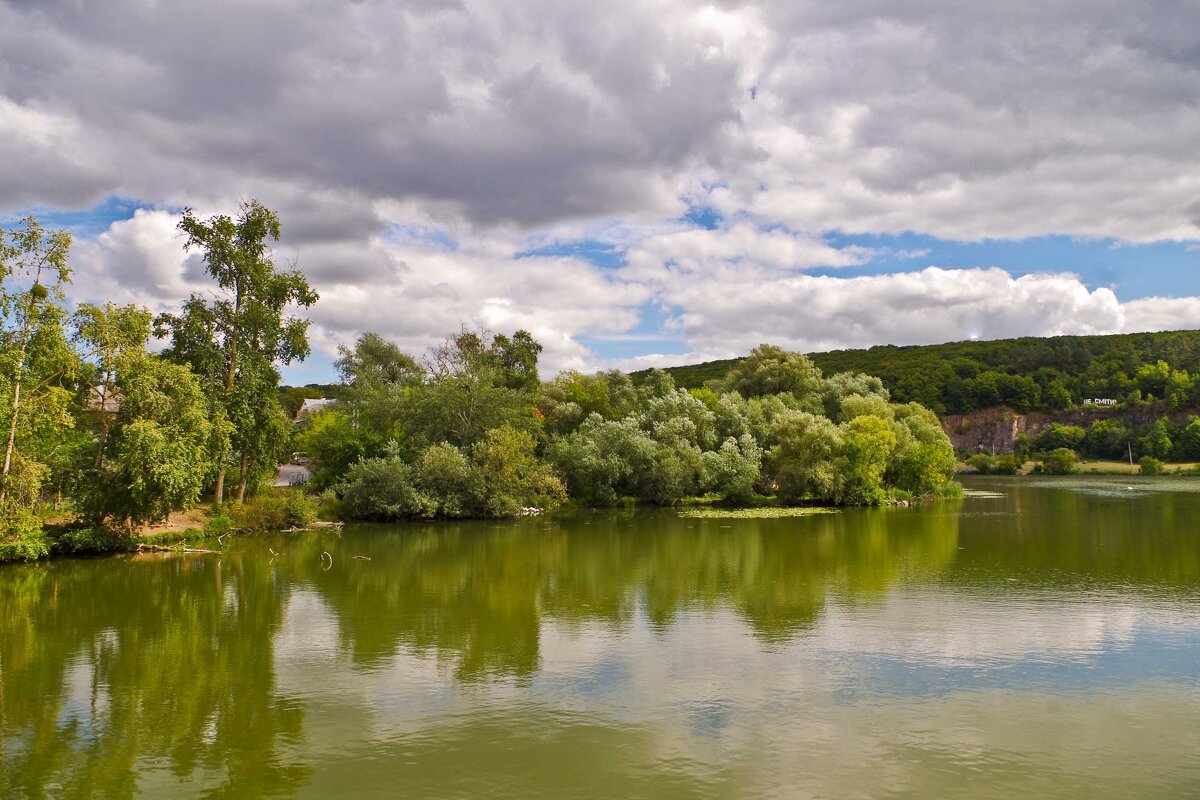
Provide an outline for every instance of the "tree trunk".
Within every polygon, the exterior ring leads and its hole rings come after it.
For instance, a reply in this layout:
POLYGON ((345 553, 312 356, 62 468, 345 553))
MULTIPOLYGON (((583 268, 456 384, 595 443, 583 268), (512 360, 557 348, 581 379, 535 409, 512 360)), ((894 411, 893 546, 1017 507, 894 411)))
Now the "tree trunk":
POLYGON ((9 428, 2 474, 0 478, 0 504, 7 499, 8 482, 15 446, 15 438, 18 422, 22 383, 33 317, 37 300, 35 289, 40 286, 41 265, 35 274, 33 287, 29 291, 29 300, 24 320, 22 322, 19 356, 14 377, 13 395, 9 428))
POLYGON ((97 453, 94 462, 94 468, 98 470, 104 466, 104 453, 110 424, 107 409, 108 391, 112 378, 111 373, 105 373, 99 394, 100 406, 100 429, 97 453))
MULTIPOLYGON (((14 382, 13 397, 11 406, 10 421, 2 474, 3 480, 0 484, 0 503, 4 502, 7 497, 8 482, 15 445, 15 438, 20 404, 21 382, 20 377, 14 382)), ((21 370, 20 364, 17 370, 21 370)))
POLYGON ((214 490, 214 503, 219 505, 223 502, 224 496, 224 487, 225 469, 223 465, 219 468, 214 490))
POLYGON ((244 503, 248 477, 248 454, 243 450, 240 463, 239 482, 237 489, 237 503, 244 503))

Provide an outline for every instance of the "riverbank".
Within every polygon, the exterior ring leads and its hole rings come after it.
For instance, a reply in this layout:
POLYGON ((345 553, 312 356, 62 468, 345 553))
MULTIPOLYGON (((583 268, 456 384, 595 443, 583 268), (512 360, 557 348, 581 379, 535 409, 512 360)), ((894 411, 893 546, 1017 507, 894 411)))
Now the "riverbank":
MULTIPOLYGON (((1125 461, 1107 460, 1081 460, 1076 463, 1074 472, 1069 474, 1125 476, 1142 476, 1141 467, 1136 463, 1132 465, 1125 461)), ((1160 477, 1169 476, 1173 477, 1200 476, 1200 462, 1165 463, 1161 475, 1147 475, 1144 477, 1160 477)), ((985 475, 1004 474, 993 472, 980 472, 965 462, 959 462, 956 467, 956 474, 960 476, 971 475, 985 475)), ((1031 460, 1021 465, 1014 474, 1019 476, 1038 475, 1034 470, 1039 462, 1031 460)))
POLYGON ((275 488, 254 497, 242 504, 226 503, 219 506, 210 502, 171 512, 165 521, 125 528, 86 525, 64 516, 51 517, 44 522, 39 540, 15 542, 10 546, 0 540, 0 563, 37 560, 57 556, 89 556, 136 551, 143 549, 182 548, 219 545, 226 537, 259 533, 302 530, 338 526, 342 523, 330 518, 317 499, 297 488, 275 488))

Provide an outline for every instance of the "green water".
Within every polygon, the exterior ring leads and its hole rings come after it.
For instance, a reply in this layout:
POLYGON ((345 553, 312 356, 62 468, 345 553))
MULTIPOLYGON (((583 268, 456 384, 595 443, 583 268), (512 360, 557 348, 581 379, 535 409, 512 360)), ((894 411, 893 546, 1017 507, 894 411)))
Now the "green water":
POLYGON ((303 534, 228 541, 222 555, 147 555, 0 567, 0 797, 730 797, 1198 797, 1200 782, 1200 482, 1119 480, 981 480, 967 483, 979 496, 923 507, 761 520, 680 519, 674 512, 600 513, 515 522, 348 528, 343 534, 303 534))

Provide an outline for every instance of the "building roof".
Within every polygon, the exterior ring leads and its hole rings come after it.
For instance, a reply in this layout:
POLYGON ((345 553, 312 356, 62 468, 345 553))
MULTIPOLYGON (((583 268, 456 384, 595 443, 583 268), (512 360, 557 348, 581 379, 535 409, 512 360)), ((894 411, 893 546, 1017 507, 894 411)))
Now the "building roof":
POLYGON ((89 411, 109 413, 116 414, 120 409, 120 396, 115 387, 110 384, 97 384, 89 388, 87 400, 87 407, 89 411))
POLYGON ((314 414, 336 401, 329 398, 307 398, 302 403, 295 416, 294 420, 299 420, 304 417, 314 414))

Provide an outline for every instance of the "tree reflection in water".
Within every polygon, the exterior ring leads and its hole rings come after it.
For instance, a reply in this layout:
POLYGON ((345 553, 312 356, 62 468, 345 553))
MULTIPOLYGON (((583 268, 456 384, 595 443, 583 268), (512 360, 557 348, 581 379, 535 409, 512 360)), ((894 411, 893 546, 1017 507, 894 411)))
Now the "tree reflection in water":
MULTIPOLYGON (((224 555, 70 560, 0 568, 0 794, 8 796, 125 796, 186 781, 208 796, 290 795, 310 782, 318 766, 312 754, 319 687, 291 696, 277 688, 278 635, 292 596, 315 593, 334 618, 341 669, 384 670, 398 654, 427 661, 460 686, 528 685, 540 669, 545 631, 585 638, 607 630, 613 648, 640 625, 660 638, 703 615, 734 615, 760 649, 806 639, 830 606, 869 610, 897 596, 897 588, 934 587, 953 600, 955 592, 1002 601, 1018 586, 1024 601, 1106 590, 1127 594, 1195 593, 1200 584, 1200 556, 1190 524, 1199 509, 1194 493, 1162 493, 1150 499, 1096 495, 1009 483, 1002 499, 939 504, 915 510, 860 510, 793 519, 682 519, 672 512, 590 513, 509 523, 456 523, 347 529, 342 537, 322 533, 231 541, 224 555), (334 555, 333 568, 322 568, 321 551, 334 555)), ((618 748, 627 746, 599 726, 590 732, 618 748)))

